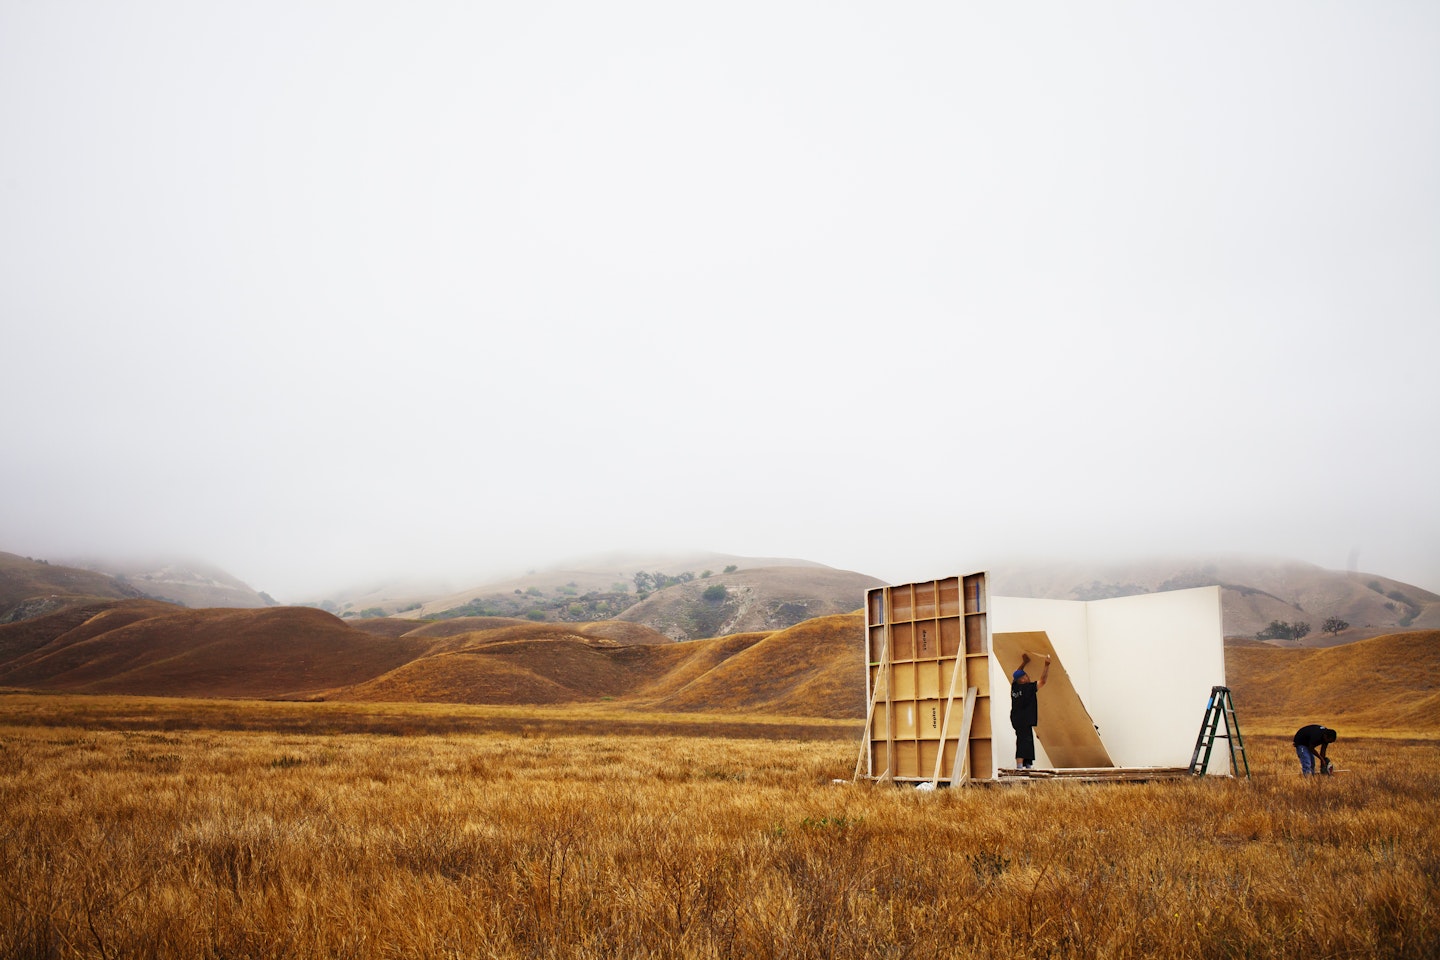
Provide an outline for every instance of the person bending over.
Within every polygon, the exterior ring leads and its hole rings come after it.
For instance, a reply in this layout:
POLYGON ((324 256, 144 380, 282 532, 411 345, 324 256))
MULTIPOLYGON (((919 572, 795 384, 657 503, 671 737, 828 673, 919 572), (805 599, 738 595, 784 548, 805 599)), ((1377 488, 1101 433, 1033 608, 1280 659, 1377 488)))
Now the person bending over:
POLYGON ((1317 772, 1328 775, 1333 772, 1333 765, 1326 755, 1328 745, 1335 742, 1337 738, 1336 731, 1318 724, 1309 724, 1299 729, 1295 734, 1293 743, 1300 762, 1302 775, 1309 776, 1317 772))

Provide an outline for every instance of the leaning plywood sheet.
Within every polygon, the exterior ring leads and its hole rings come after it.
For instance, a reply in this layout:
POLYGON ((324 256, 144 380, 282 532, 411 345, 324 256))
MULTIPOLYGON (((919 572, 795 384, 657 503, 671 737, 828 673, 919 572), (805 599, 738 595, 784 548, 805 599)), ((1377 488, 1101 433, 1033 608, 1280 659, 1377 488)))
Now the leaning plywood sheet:
POLYGON ((1100 739, 1094 723, 1069 678, 1045 631, 992 633, 992 649, 1007 678, 1020 664, 1024 652, 1032 656, 1026 670, 1037 681, 1043 670, 1044 656, 1049 655, 1052 659, 1047 682, 1038 695, 1038 719, 1036 735, 1053 765, 1062 768, 1094 768, 1115 766, 1100 739))

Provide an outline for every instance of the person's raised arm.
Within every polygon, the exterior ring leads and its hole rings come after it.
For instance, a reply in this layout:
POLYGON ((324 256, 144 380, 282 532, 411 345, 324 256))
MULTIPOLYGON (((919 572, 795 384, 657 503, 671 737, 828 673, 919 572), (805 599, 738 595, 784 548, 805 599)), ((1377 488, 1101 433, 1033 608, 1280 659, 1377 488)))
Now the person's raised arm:
POLYGON ((1045 664, 1040 678, 1038 682, 1038 686, 1044 686, 1048 678, 1048 673, 1051 663, 1051 657, 1046 655, 1045 660, 1045 664))

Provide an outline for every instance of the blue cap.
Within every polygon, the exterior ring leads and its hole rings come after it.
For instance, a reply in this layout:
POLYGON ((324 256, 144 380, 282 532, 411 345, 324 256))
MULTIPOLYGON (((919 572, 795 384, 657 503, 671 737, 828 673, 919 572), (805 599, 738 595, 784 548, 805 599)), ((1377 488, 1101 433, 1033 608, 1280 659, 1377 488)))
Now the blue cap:
POLYGON ((1012 675, 1012 680, 1018 680, 1025 675, 1025 670, 1022 668, 1018 668, 1012 675))

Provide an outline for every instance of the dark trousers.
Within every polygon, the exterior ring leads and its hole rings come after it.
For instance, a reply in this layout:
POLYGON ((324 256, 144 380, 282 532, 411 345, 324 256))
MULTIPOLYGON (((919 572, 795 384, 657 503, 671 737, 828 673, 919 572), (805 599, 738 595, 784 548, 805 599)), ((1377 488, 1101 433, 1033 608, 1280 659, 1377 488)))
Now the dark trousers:
POLYGON ((1016 737, 1016 750, 1015 755, 1018 760, 1023 761, 1024 767, 1033 766, 1035 755, 1033 728, 1027 725, 1019 725, 1014 725, 1016 737))

